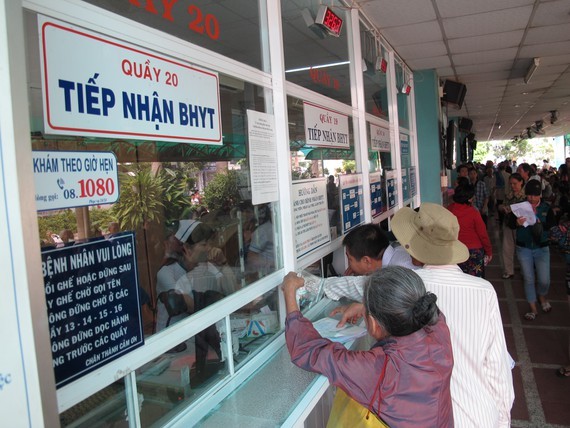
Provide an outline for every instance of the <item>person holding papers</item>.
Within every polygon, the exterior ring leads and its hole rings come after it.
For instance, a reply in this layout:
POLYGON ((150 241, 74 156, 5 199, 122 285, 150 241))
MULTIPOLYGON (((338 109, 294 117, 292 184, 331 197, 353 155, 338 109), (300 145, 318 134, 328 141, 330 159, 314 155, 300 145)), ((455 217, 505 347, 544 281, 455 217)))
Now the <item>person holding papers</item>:
POLYGON ((304 280, 292 271, 285 277, 282 286, 287 310, 286 327, 286 342, 293 363, 303 369, 325 375, 338 389, 328 426, 342 426, 348 408, 365 408, 362 414, 356 410, 350 416, 351 426, 362 426, 356 415, 371 413, 379 418, 377 425, 387 424, 392 427, 453 427, 453 415, 450 391, 450 383, 453 361, 450 334, 443 315, 436 305, 437 297, 432 293, 428 293, 421 278, 412 270, 398 266, 388 266, 371 274, 366 281, 363 301, 367 331, 378 342, 368 351, 349 351, 342 344, 323 338, 299 310, 296 298, 296 290, 304 286, 304 280), (345 406, 337 406, 337 398, 346 394, 349 398, 345 406))
POLYGON ((555 217, 550 205, 541 200, 542 189, 540 181, 534 180, 529 180, 524 189, 526 196, 526 202, 511 205, 512 212, 509 216, 508 221, 512 228, 516 228, 516 253, 522 271, 526 298, 530 306, 530 311, 525 314, 524 318, 529 321, 533 321, 538 314, 537 303, 537 298, 544 313, 550 312, 552 308, 547 299, 550 283, 550 259, 548 230, 555 225, 555 217))

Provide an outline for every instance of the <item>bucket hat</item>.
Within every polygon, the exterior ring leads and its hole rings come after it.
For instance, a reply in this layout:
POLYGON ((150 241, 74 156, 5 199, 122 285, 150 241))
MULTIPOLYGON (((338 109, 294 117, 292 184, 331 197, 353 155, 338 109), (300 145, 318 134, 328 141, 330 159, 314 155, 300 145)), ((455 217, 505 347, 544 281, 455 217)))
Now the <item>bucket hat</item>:
POLYGON ((431 203, 423 203, 417 212, 410 208, 405 207, 396 212, 391 222, 392 231, 400 243, 412 257, 425 264, 438 265, 456 264, 466 261, 469 257, 468 248, 458 240, 459 226, 457 219, 451 212, 442 206, 431 203))

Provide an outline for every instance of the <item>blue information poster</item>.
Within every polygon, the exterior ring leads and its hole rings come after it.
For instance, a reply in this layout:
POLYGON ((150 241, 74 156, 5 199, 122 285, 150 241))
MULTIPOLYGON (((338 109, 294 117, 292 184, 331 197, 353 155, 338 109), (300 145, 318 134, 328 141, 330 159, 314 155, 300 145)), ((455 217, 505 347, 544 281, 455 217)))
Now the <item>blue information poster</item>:
POLYGON ((370 185, 371 201, 371 212, 372 218, 378 217, 382 213, 387 209, 383 205, 383 200, 382 196, 383 190, 381 176, 381 172, 379 172, 369 174, 370 185))
POLYGON ((340 187, 342 218, 342 229, 344 234, 364 221, 363 202, 362 174, 339 175, 340 181, 340 187))
POLYGON ((407 172, 409 171, 406 169, 402 169, 401 173, 402 185, 402 197, 404 202, 410 199, 410 195, 409 178, 407 172))
POLYGON ((417 191, 416 172, 416 167, 410 167, 409 170, 409 184, 411 192, 411 196, 413 197, 417 195, 417 191))
POLYGON ((397 203, 397 191, 395 178, 393 170, 386 173, 386 188, 388 203, 388 209, 391 209, 395 207, 397 203))
POLYGON ((401 163, 402 169, 407 168, 411 166, 411 159, 410 144, 409 135, 401 133, 400 136, 400 145, 401 163))
POLYGON ((42 264, 56 386, 61 387, 100 367, 106 363, 144 344, 137 273, 134 232, 126 232, 111 237, 64 247, 44 250, 42 254, 42 264))

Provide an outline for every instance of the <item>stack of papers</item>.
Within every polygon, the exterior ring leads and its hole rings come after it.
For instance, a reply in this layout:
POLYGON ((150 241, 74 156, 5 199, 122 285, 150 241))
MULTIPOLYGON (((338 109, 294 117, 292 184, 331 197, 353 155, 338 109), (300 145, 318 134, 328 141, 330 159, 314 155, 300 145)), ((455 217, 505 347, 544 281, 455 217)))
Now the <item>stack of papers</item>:
POLYGON ((338 328, 337 325, 340 320, 328 317, 325 317, 313 323, 313 325, 322 337, 336 342, 343 343, 350 341, 363 336, 367 334, 367 329, 363 327, 355 325, 347 324, 344 327, 338 328))
POLYGON ((513 204, 510 207, 514 215, 518 218, 523 217, 525 218, 525 222, 523 223, 523 227, 533 226, 536 222, 536 216, 534 213, 532 206, 528 201, 524 201, 524 202, 513 204))

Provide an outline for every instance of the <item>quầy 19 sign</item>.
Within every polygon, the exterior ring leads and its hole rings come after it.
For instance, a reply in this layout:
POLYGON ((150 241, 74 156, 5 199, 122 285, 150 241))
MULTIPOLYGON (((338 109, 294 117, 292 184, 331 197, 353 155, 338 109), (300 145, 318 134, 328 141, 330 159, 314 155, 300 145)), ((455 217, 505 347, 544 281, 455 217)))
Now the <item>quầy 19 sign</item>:
POLYGON ((110 152, 76 152, 54 151, 36 151, 32 153, 35 188, 36 207, 38 211, 59 209, 93 205, 111 204, 117 201, 119 196, 119 185, 116 155, 110 152))
POLYGON ((219 86, 217 74, 162 57, 129 44, 78 28, 62 22, 39 16, 38 21, 40 34, 45 133, 112 137, 117 136, 189 143, 222 144, 219 86))

